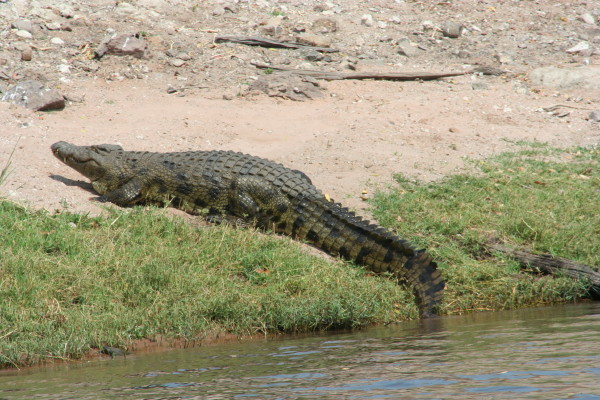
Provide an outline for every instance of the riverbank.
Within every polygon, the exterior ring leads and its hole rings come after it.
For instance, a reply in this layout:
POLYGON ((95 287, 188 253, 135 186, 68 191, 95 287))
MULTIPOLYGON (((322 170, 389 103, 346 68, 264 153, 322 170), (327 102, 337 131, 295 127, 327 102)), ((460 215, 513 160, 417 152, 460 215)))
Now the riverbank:
MULTIPOLYGON (((166 209, 139 208, 119 210, 108 206, 102 216, 31 210, 7 200, 0 200, 0 244, 0 364, 4 367, 19 367, 54 359, 75 359, 101 346, 126 347, 139 340, 163 339, 195 342, 230 334, 237 336, 356 328, 376 324, 386 324, 417 317, 417 308, 409 292, 386 277, 374 276, 359 267, 319 255, 288 239, 254 231, 220 226, 198 226, 166 209)), ((599 188, 600 152, 597 147, 560 150, 539 145, 474 164, 471 174, 452 176, 431 184, 419 184, 398 175, 398 186, 380 193, 373 199, 374 213, 383 225, 420 246, 426 246, 438 262, 448 283, 441 314, 506 309, 577 300, 588 296, 589 284, 564 277, 538 275, 535 271, 521 271, 516 261, 482 251, 482 243, 492 235, 507 243, 528 245, 538 251, 559 255, 596 267, 600 264, 600 225, 597 198, 599 188)))

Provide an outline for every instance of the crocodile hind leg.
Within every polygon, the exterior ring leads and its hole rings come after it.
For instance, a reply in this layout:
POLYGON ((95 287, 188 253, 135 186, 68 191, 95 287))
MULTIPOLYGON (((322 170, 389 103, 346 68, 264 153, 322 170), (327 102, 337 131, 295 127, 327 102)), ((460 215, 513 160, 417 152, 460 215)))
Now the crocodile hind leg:
POLYGON ((291 204, 288 198, 275 188, 269 185, 265 185, 265 182, 256 177, 244 177, 237 180, 236 185, 232 185, 229 197, 228 210, 230 214, 258 227, 275 230, 276 224, 284 218, 285 214, 291 210, 291 204))

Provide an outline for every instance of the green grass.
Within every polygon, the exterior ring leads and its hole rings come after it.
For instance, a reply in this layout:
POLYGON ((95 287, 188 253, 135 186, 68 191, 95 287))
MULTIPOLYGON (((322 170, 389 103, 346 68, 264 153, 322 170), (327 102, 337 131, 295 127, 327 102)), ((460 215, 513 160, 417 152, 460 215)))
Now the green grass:
POLYGON ((0 171, 0 186, 2 186, 7 180, 9 176, 12 172, 11 165, 11 160, 15 150, 18 143, 18 139, 17 141, 3 168, 0 171))
POLYGON ((520 267, 516 262, 496 254, 486 254, 485 243, 492 238, 516 246, 528 246, 533 250, 567 258, 595 267, 600 266, 600 152, 599 148, 566 150, 553 149, 542 146, 529 146, 530 148, 514 153, 507 153, 485 161, 475 162, 480 172, 470 175, 451 176, 441 181, 428 184, 413 183, 402 176, 397 176, 398 188, 385 193, 379 192, 374 199, 374 215, 385 226, 397 231, 400 236, 407 237, 420 246, 427 247, 441 266, 448 281, 445 310, 449 313, 471 310, 494 310, 573 300, 586 296, 587 284, 564 278, 520 273, 520 267))
POLYGON ((246 230, 220 226, 196 228, 159 210, 149 212, 140 208, 112 213, 108 218, 95 218, 65 213, 30 212, 8 201, 0 201, 0 208, 0 311, 0 365, 28 365, 47 358, 76 358, 90 348, 105 345, 122 346, 141 338, 178 338, 193 340, 220 333, 250 334, 272 332, 294 332, 336 328, 348 328, 403 319, 416 315, 417 310, 410 297, 401 287, 386 279, 366 277, 363 269, 309 255, 290 240, 246 230))
MULTIPOLYGON (((285 238, 225 226, 195 227, 161 209, 108 210, 103 217, 29 210, 0 198, 0 366, 22 366, 53 358, 66 359, 81 357, 87 350, 105 345, 124 347, 139 339, 180 339, 193 341, 223 333, 248 334, 347 328, 386 323, 417 317, 415 301, 405 288, 386 278, 374 276, 353 265, 307 254, 300 245, 285 238)), ((443 309, 446 313, 513 308, 546 303, 572 301, 586 296, 587 284, 570 279, 522 272, 514 261, 484 252, 483 245, 488 236, 598 266, 600 254, 599 187, 599 149, 582 149, 571 151, 536 148, 478 163, 481 170, 476 176, 454 176, 432 184, 415 184, 398 176, 398 188, 374 196, 375 213, 382 223, 420 246, 427 246, 442 268, 448 287, 443 309)))

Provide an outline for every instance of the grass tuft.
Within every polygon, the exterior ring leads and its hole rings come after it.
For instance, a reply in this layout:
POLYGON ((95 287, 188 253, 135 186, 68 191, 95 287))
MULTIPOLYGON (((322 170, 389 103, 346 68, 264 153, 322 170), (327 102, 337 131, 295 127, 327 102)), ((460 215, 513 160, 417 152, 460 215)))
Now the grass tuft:
POLYGON ((15 150, 18 143, 18 139, 14 147, 7 160, 4 167, 0 170, 0 186, 1 186, 5 183, 9 176, 12 172, 11 165, 12 161, 11 160, 15 150))
POLYGON ((452 176, 438 182, 421 185, 399 176, 397 189, 376 195, 374 199, 374 215, 384 225, 398 232, 399 236, 410 238, 417 245, 427 247, 441 266, 448 281, 446 312, 455 313, 471 310, 495 310, 574 300, 586 296, 587 284, 566 278, 543 276, 536 274, 522 274, 517 263, 500 255, 486 255, 485 245, 492 237, 512 245, 527 246, 538 252, 549 253, 596 267, 600 265, 600 204, 597 200, 600 196, 600 149, 596 147, 565 150, 550 148, 538 144, 514 153, 507 153, 488 160, 475 162, 481 174, 452 176))

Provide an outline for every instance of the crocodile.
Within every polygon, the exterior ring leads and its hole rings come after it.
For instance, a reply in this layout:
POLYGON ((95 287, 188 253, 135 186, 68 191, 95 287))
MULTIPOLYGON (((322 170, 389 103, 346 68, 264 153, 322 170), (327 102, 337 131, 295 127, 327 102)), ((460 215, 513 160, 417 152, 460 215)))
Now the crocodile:
POLYGON ((397 281, 407 283, 413 291, 422 318, 437 315, 442 300, 445 284, 437 265, 425 250, 418 250, 409 243, 383 228, 366 220, 324 195, 304 173, 265 159, 233 151, 194 151, 165 153, 126 151, 119 145, 109 144, 79 146, 61 141, 51 145, 52 152, 57 158, 89 179, 94 190, 101 195, 96 200, 125 207, 143 203, 165 203, 192 214, 203 214, 217 222, 235 219, 258 228, 290 236, 295 239, 306 242, 331 255, 352 261, 378 274, 388 273, 397 281))

